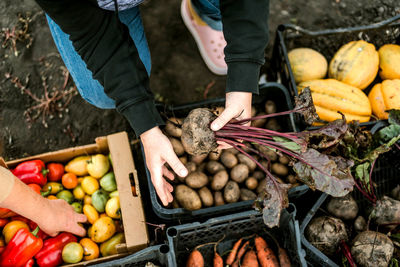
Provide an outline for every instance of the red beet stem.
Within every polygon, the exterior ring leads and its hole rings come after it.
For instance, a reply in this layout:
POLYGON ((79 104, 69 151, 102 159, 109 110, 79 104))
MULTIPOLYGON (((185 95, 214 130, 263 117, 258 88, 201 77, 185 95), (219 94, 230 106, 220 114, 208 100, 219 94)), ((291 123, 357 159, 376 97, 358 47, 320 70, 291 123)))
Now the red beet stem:
MULTIPOLYGON (((222 130, 215 132, 216 137, 217 136, 224 137, 230 137, 234 138, 236 137, 240 138, 240 133, 238 134, 239 133, 235 131, 231 131, 222 130)), ((246 136, 254 137, 256 138, 273 140, 274 139, 270 136, 263 135, 259 133, 249 132, 245 134, 247 135, 246 136)))
POLYGON ((343 239, 340 243, 340 246, 342 251, 344 255, 348 261, 348 262, 351 267, 355 267, 357 266, 351 254, 350 248, 349 248, 347 244, 343 239))
POLYGON ((376 203, 376 198, 375 200, 367 193, 365 189, 362 189, 360 185, 356 179, 354 181, 355 185, 359 191, 360 191, 363 196, 367 198, 370 202, 374 204, 376 203))
POLYGON ((249 126, 241 125, 237 125, 229 123, 230 124, 226 124, 221 130, 229 130, 238 131, 238 133, 245 134, 249 132, 250 130, 258 132, 263 132, 268 134, 269 135, 283 137, 293 140, 294 139, 299 139, 295 133, 283 133, 267 129, 265 129, 249 126), (244 131, 242 132, 237 130, 240 129, 244 131))
POLYGON ((250 121, 254 121, 254 120, 267 118, 280 116, 284 115, 288 115, 292 113, 299 112, 300 112, 303 110, 305 110, 305 108, 300 108, 302 109, 295 109, 287 111, 280 112, 269 114, 257 116, 245 119, 239 120, 230 123, 233 124, 242 124, 246 123, 250 121))

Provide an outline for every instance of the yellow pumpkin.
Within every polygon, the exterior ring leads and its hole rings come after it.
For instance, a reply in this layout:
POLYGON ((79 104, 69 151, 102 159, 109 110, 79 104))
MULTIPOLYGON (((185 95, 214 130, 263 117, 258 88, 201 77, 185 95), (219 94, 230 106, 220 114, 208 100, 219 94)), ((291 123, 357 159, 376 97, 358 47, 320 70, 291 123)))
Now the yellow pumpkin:
POLYGON ((338 111, 342 112, 345 116, 347 121, 357 120, 361 122, 365 122, 369 121, 371 113, 371 107, 368 98, 362 90, 333 79, 328 79, 322 80, 321 79, 301 83, 297 86, 300 93, 305 87, 310 87, 311 92, 316 111, 320 118, 325 121, 331 121, 342 118, 338 111))
POLYGON ((400 79, 395 79, 393 80, 386 80, 381 83, 375 85, 370 92, 368 96, 371 104, 373 114, 380 119, 388 119, 388 114, 385 110, 396 109, 400 109, 400 79))
POLYGON ((383 80, 388 79, 400 79, 400 45, 392 44, 387 44, 383 46, 378 50, 379 56, 379 60, 380 70, 379 74, 380 76, 383 80))
POLYGON ((374 45, 362 40, 350 42, 344 45, 336 52, 329 65, 329 77, 361 89, 365 89, 375 78, 377 74, 379 66, 379 56, 374 45))
POLYGON ((328 65, 327 61, 323 55, 317 51, 309 48, 298 48, 291 50, 288 54, 288 56, 291 67, 296 83, 299 83, 305 81, 317 79, 321 79, 325 77, 327 73, 328 65))

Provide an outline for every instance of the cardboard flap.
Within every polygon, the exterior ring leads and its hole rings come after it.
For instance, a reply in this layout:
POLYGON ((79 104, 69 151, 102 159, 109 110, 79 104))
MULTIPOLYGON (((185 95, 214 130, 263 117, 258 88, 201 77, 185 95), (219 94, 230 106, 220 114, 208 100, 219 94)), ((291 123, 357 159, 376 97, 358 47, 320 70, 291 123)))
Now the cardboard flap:
POLYGON ((4 167, 8 169, 8 167, 6 163, 2 157, 0 157, 0 166, 4 167))
POLYGON ((142 202, 139 196, 133 196, 130 179, 131 176, 135 181, 135 187, 139 189, 139 182, 135 167, 128 137, 127 132, 122 132, 107 136, 108 146, 112 156, 113 167, 118 189, 120 201, 122 218, 124 227, 125 237, 127 249, 132 252, 147 246, 149 240, 142 202))

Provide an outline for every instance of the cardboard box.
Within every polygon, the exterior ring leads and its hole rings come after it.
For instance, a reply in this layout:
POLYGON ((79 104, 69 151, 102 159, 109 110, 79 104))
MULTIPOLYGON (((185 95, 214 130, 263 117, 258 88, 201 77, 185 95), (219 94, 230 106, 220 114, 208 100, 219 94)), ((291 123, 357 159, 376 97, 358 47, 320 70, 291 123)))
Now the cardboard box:
POLYGON ((102 262, 121 257, 140 250, 148 246, 149 240, 139 186, 139 182, 133 159, 127 132, 121 132, 103 137, 97 137, 94 144, 64 149, 53 152, 46 153, 11 161, 5 162, 0 158, 0 164, 5 165, 9 168, 13 168, 19 163, 33 159, 40 159, 46 162, 58 162, 65 163, 77 156, 84 155, 89 155, 99 153, 107 154, 110 152, 119 193, 122 218, 126 243, 118 246, 117 249, 119 254, 106 257, 101 257, 97 259, 89 261, 83 261, 79 263, 66 266, 84 266, 102 262), (130 178, 134 180, 137 196, 133 196, 131 189, 131 185, 130 178))

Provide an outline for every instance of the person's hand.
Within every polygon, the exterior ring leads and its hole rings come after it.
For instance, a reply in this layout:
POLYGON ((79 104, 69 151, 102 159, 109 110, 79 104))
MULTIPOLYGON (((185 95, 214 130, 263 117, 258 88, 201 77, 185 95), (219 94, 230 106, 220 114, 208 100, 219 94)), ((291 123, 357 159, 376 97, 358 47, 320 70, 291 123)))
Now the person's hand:
POLYGON ((83 214, 76 213, 72 207, 66 201, 61 199, 53 200, 45 199, 47 203, 44 209, 46 217, 42 216, 35 221, 38 225, 40 229, 46 233, 51 236, 56 236, 60 232, 69 232, 76 235, 81 236, 85 236, 86 230, 81 226, 77 223, 83 223, 87 221, 87 217, 83 214))
MULTIPOLYGON (((211 127, 212 131, 217 131, 222 128, 222 127, 233 119, 241 120, 243 119, 250 118, 251 116, 252 97, 252 93, 246 92, 230 92, 226 94, 226 99, 225 108, 223 112, 212 122, 211 127)), ((224 149, 231 147, 223 142, 218 142, 219 148, 224 149)), ((250 122, 249 122, 244 125, 250 125, 250 122)))
POLYGON ((170 172, 164 164, 167 163, 175 173, 184 178, 189 173, 185 167, 174 152, 172 145, 168 138, 164 135, 158 127, 155 127, 145 132, 140 136, 144 149, 147 167, 150 173, 152 182, 160 199, 165 206, 173 200, 172 194, 173 188, 171 184, 167 182, 163 175, 172 181, 175 177, 171 170, 170 172))

